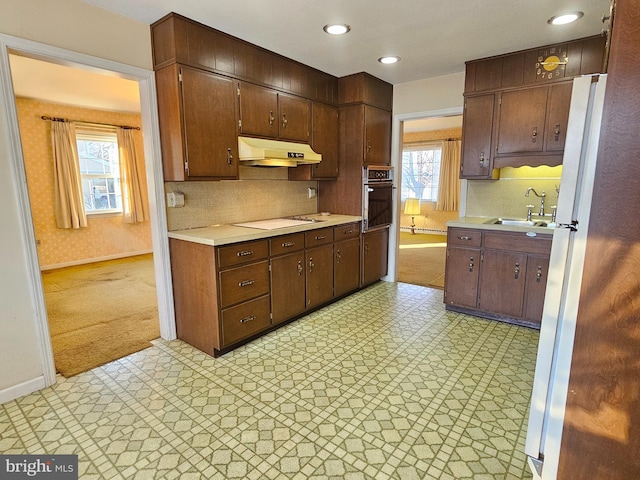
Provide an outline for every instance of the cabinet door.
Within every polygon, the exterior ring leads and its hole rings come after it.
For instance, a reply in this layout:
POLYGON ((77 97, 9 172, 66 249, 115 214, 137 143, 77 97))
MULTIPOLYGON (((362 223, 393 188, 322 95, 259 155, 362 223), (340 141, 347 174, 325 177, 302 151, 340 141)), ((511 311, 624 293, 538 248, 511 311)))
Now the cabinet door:
POLYGON ((480 286, 478 307, 480 310, 517 318, 522 317, 524 289, 525 285, 527 255, 523 253, 506 252, 494 250, 484 250, 480 275, 480 286))
POLYGON ((391 141, 391 113, 387 111, 367 105, 364 108, 365 133, 364 140, 364 163, 375 165, 390 165, 391 141))
POLYGON ((444 300, 447 305, 448 304, 471 308, 476 308, 477 302, 478 285, 480 265, 480 248, 447 247, 444 300))
POLYGON ((463 115, 463 125, 461 167, 460 178, 490 178, 492 171, 492 137, 494 106, 495 100, 494 94, 466 98, 463 115))
POLYGON ((360 270, 360 239, 359 237, 344 241, 334 243, 334 296, 338 297, 343 295, 358 288, 359 284, 360 270))
POLYGON ((543 255, 529 255, 527 260, 526 283, 524 303, 524 319, 540 325, 542 317, 549 265, 549 256, 543 255))
POLYGON ((550 86, 549 95, 549 103, 547 115, 547 120, 545 144, 545 150, 549 152, 560 152, 564 151, 568 121, 572 89, 573 83, 563 83, 550 86))
POLYGON ((240 84, 240 119, 241 123, 240 132, 242 134, 276 138, 278 134, 278 95, 276 91, 244 82, 240 84))
POLYGON ((275 324, 291 318, 305 310, 305 262, 304 251, 300 251, 294 253, 274 258, 271 259, 271 297, 272 323, 275 324))
POLYGON ((387 274, 388 264, 388 238, 389 234, 388 229, 382 229, 364 233, 362 240, 362 285, 365 286, 374 283, 387 274))
POLYGON ((501 96, 498 130, 497 154, 501 155, 506 154, 518 153, 543 152, 548 86, 534 88, 529 88, 522 90, 503 92, 501 96))
POLYGON ((338 108, 315 102, 312 105, 312 132, 311 145, 314 151, 323 155, 320 163, 311 166, 312 178, 316 179, 323 178, 336 178, 338 175, 338 143, 339 133, 338 108))
POLYGON ((236 128, 236 101, 235 84, 231 79, 186 67, 181 67, 181 88, 183 112, 183 121, 186 161, 185 170, 189 179, 204 177, 220 179, 236 179, 238 175, 238 151, 236 128))
POLYGON ((299 141, 308 143, 310 139, 310 115, 311 109, 309 100, 303 98, 280 93, 278 96, 278 116, 279 138, 285 140, 299 141))
POLYGON ((320 247, 314 248, 306 251, 306 263, 307 269, 306 284, 306 299, 307 309, 329 301, 333 298, 333 244, 327 244, 320 247))

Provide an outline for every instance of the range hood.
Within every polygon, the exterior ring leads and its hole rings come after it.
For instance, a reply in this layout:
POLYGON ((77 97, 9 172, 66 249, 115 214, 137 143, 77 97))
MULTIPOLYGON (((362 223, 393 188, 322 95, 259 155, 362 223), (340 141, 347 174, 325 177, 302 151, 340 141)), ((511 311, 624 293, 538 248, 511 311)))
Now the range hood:
POLYGON ((287 167, 295 167, 301 164, 319 164, 322 158, 321 155, 313 151, 309 145, 297 143, 238 136, 239 157, 240 165, 250 166, 287 167))

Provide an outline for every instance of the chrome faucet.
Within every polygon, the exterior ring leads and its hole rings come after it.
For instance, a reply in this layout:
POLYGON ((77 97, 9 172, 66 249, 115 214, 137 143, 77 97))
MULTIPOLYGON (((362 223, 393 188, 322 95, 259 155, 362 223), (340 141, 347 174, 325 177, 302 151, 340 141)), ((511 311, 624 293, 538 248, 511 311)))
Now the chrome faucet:
POLYGON ((529 197, 530 192, 533 192, 537 197, 541 198, 541 203, 539 212, 539 216, 544 216, 545 214, 545 200, 546 194, 543 190, 540 195, 537 192, 533 187, 529 187, 525 193, 525 197, 529 197))

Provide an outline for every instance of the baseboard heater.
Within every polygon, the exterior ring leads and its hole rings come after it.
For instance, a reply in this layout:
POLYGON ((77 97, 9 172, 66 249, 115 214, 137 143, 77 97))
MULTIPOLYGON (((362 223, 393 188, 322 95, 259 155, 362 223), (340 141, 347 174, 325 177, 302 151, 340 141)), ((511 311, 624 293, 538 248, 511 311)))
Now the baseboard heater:
MULTIPOLYGON (((415 227, 414 230, 416 232, 431 234, 446 235, 448 231, 444 230, 436 229, 423 228, 415 227)), ((411 231, 411 227, 405 227, 403 226, 399 228, 402 231, 411 231)))

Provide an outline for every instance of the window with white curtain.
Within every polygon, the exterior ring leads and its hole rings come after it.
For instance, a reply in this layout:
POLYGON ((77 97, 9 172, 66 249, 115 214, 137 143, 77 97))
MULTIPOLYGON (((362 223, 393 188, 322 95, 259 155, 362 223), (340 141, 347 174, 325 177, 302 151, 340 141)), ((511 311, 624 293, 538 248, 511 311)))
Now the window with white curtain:
POLYGON ((78 126, 76 130, 76 136, 85 210, 88 215, 102 213, 122 213, 122 197, 120 181, 120 173, 117 137, 115 131, 96 131, 78 126))
POLYGON ((430 144, 404 146, 402 156, 402 179, 401 198, 403 201, 408 198, 416 198, 427 201, 437 201, 441 159, 442 147, 440 143, 432 143, 430 144))

